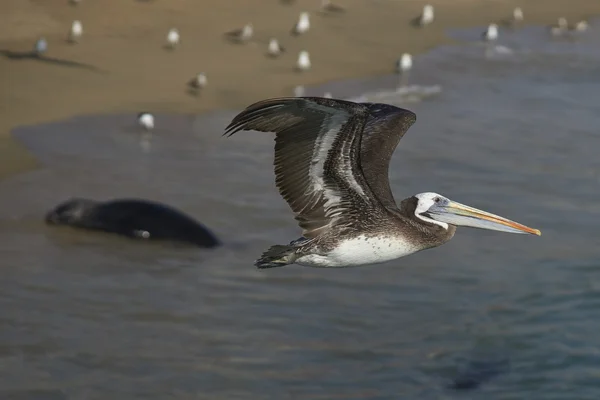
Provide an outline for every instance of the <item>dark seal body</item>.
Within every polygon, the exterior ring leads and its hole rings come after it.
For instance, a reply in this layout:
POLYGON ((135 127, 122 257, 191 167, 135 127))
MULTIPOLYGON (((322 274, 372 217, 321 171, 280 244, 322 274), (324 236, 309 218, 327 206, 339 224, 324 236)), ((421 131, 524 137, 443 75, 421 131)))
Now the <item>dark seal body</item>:
POLYGON ((219 239, 203 225, 181 212, 166 205, 145 200, 135 199, 122 199, 103 202, 80 198, 73 198, 60 204, 46 215, 46 223, 80 228, 118 234, 132 238, 151 240, 164 240, 181 242, 207 248, 212 248, 220 245, 219 239))

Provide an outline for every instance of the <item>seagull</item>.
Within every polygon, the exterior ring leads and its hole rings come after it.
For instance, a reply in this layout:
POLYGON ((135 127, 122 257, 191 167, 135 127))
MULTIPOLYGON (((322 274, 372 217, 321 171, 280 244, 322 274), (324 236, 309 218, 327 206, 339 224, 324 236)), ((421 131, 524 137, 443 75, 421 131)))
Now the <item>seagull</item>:
POLYGON ((301 12, 298 20, 292 29, 292 34, 295 35, 300 35, 306 33, 310 28, 309 12, 301 12))
POLYGON ((83 33, 82 24, 79 20, 75 20, 72 24, 70 31, 69 30, 68 41, 71 43, 77 43, 79 39, 82 35, 83 33))
POLYGON ((407 53, 403 53, 401 57, 397 60, 396 65, 396 72, 399 76, 399 87, 405 86, 407 81, 409 72, 412 68, 413 62, 411 54, 407 53))
POLYGON ((233 42, 240 43, 244 43, 250 40, 253 36, 253 26, 250 22, 242 28, 227 32, 224 34, 233 42))
POLYGON ((513 22, 515 23, 522 22, 524 19, 524 15, 522 10, 520 7, 516 7, 513 11, 513 22))
POLYGON ((589 27, 588 21, 582 20, 578 22, 575 25, 569 29, 572 31, 575 32, 582 32, 586 31, 589 27))
POLYGON ((143 112, 139 113, 137 118, 138 124, 141 128, 143 128, 146 132, 150 131, 154 129, 154 116, 150 113, 146 112, 143 112))
POLYGON ((34 48, 34 52, 33 50, 34 55, 38 57, 47 52, 48 46, 46 39, 43 36, 36 41, 34 48))
POLYGON ((206 87, 207 83, 207 77, 205 73, 198 73, 195 77, 188 81, 188 87, 189 89, 195 91, 193 92, 198 92, 205 87, 206 87))
POLYGON ((386 262, 444 244, 454 236, 457 226, 465 226, 505 232, 541 235, 540 231, 507 219, 451 200, 437 193, 425 192, 406 198, 397 206, 391 191, 388 176, 389 162, 399 141, 416 119, 416 115, 411 111, 386 104, 354 102, 314 97, 266 99, 249 106, 235 117, 227 127, 224 135, 230 136, 240 131, 275 132, 275 181, 281 195, 291 208, 302 231, 302 237, 286 245, 272 245, 254 264, 260 269, 296 264, 313 267, 349 267, 386 262))
POLYGON ((499 33, 497 24, 492 23, 488 25, 487 29, 483 32, 482 36, 483 40, 487 42, 496 41, 498 38, 499 33))
POLYGON ((299 85, 294 88, 294 96, 296 97, 300 97, 304 96, 305 92, 305 90, 304 86, 300 85, 299 85))
POLYGON ((268 45, 267 53, 269 56, 274 58, 279 56, 281 53, 285 52, 285 50, 279 43, 276 38, 271 38, 268 45))
POLYGON ((413 24, 418 25, 416 26, 424 27, 432 23, 434 19, 434 9, 432 5, 427 4, 423 8, 422 14, 413 20, 413 24))
POLYGON ((321 5, 321 11, 327 13, 342 13, 346 11, 345 8, 339 5, 332 3, 331 0, 322 0, 321 5))
POLYGON ((307 51, 301 51, 298 56, 296 67, 297 71, 306 71, 310 69, 311 68, 311 64, 309 54, 307 51))
POLYGON ((180 36, 179 31, 175 28, 171 28, 173 29, 170 29, 167 35, 167 45, 166 43, 167 48, 172 49, 173 49, 179 44, 180 40, 180 36))
POLYGON ((566 18, 562 17, 561 17, 557 19, 557 24, 555 25, 550 26, 550 33, 554 36, 559 36, 563 34, 567 31, 568 27, 568 24, 566 18))

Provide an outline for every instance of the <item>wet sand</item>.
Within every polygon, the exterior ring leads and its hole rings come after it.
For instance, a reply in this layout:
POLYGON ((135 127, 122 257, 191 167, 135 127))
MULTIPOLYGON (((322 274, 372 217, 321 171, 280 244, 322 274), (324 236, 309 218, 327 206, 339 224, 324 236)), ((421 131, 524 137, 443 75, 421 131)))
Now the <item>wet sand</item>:
POLYGON ((26 1, 22 0, 4 0, 0 4, 0 84, 3 94, 0 100, 0 179, 35 166, 37 161, 10 136, 10 131, 17 126, 50 121, 81 114, 148 111, 174 113, 196 113, 225 108, 238 108, 265 97, 291 94, 296 85, 311 85, 334 80, 391 73, 397 56, 403 52, 420 53, 451 40, 444 34, 447 28, 484 25, 508 17, 516 5, 522 6, 528 24, 550 24, 563 15, 571 22, 600 13, 600 3, 587 0, 507 0, 489 1, 467 0, 440 0, 431 2, 436 8, 436 22, 423 31, 410 26, 410 20, 419 13, 425 1, 359 0, 338 1, 348 8, 346 14, 338 16, 325 16, 318 13, 319 0, 298 0, 288 6, 276 0, 254 1, 240 0, 200 1, 84 0, 76 7, 69 6, 67 0, 26 1), (31 59, 16 59, 6 56, 7 52, 27 52, 40 34, 49 41, 48 57, 90 65, 93 69, 46 63, 31 59), (235 45, 223 40, 223 32, 243 26, 248 21, 255 25, 255 41, 245 45, 235 45), (208 74, 209 85, 200 97, 193 97, 186 93, 186 82, 200 70, 208 74), (311 32, 301 37, 291 37, 289 31, 300 11, 311 11, 311 32), (64 40, 73 19, 82 20, 85 35, 79 45, 70 45, 64 40), (298 52, 303 49, 310 50, 313 66, 311 71, 299 75, 293 68, 298 52), (288 51, 284 56, 275 60, 265 57, 266 43, 270 37, 277 37, 288 51), (173 53, 163 49, 166 33, 170 27, 178 27, 183 41, 173 53))

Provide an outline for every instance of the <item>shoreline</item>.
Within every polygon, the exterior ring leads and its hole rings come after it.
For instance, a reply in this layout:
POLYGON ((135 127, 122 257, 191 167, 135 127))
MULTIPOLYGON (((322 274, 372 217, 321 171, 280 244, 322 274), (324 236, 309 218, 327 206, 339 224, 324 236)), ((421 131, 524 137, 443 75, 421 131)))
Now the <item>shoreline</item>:
POLYGON ((486 25, 509 17, 515 5, 522 7, 525 15, 525 26, 551 24, 560 16, 566 17, 570 23, 600 14, 600 2, 594 3, 583 0, 514 0, 480 1, 476 0, 432 1, 436 9, 436 20, 433 25, 422 30, 412 27, 409 20, 419 14, 425 1, 354 0, 338 1, 349 10, 342 16, 323 16, 314 12, 320 3, 308 0, 289 6, 276 2, 255 6, 239 0, 225 0, 215 4, 204 1, 164 4, 160 1, 123 3, 118 0, 105 0, 101 3, 83 0, 80 6, 70 7, 64 0, 48 0, 44 5, 20 0, 5 0, 0 9, 0 50, 28 51, 39 35, 44 35, 49 41, 48 56, 94 65, 99 71, 50 65, 32 60, 15 60, 0 56, 0 87, 8 88, 0 107, 0 179, 36 168, 39 162, 10 133, 20 126, 54 121, 84 114, 134 113, 141 111, 200 115, 211 111, 237 109, 263 98, 290 95, 295 85, 314 86, 336 81, 387 75, 393 72, 394 63, 401 53, 421 54, 443 45, 458 42, 447 35, 448 30, 486 25), (222 32, 241 26, 250 21, 254 23, 257 44, 233 45, 221 39, 222 32), (209 85, 198 98, 186 95, 185 84, 194 74, 202 71, 208 73, 209 85), (289 30, 300 11, 311 11, 311 31, 299 38, 290 37, 289 30), (66 44, 64 38, 73 19, 81 19, 84 25, 84 35, 81 43, 75 46, 66 44), (171 26, 177 26, 182 35, 181 47, 170 53, 161 48, 166 33, 171 26), (277 37, 289 51, 275 61, 265 57, 266 43, 271 36, 277 37), (293 68, 298 50, 310 50, 314 69, 299 75, 293 68), (105 11, 109 8, 120 13, 118 17, 110 17, 105 11))

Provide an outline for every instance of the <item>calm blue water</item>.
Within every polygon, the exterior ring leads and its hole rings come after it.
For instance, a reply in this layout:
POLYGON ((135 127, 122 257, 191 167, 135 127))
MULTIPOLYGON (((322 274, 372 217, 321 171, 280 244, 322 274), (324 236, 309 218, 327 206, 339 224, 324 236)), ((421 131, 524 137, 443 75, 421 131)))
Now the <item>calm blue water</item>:
MULTIPOLYGON (((131 129, 135 116, 91 116, 18 129, 14 134, 42 160, 44 168, 0 183, 2 203, 0 214, 0 397, 26 399, 449 399, 600 399, 600 156, 600 26, 596 23, 590 32, 574 40, 550 40, 540 27, 505 34, 499 43, 513 50, 513 54, 487 54, 484 46, 472 43, 443 48, 416 58, 410 84, 441 87, 441 92, 422 99, 392 93, 397 79, 392 76, 308 88, 309 95, 332 91, 335 97, 381 98, 417 112, 418 120, 402 141, 392 161, 391 182, 398 201, 417 192, 435 191, 463 203, 485 209, 543 230, 541 238, 463 229, 445 246, 382 265, 344 270, 312 269, 294 266, 259 273, 251 263, 267 246, 297 238, 299 229, 273 184, 271 135, 247 132, 226 139, 219 136, 236 111, 221 112, 201 117, 157 115, 157 132, 145 140, 131 129), (167 202, 199 218, 229 243, 215 252, 136 243, 104 235, 45 227, 41 221, 45 211, 71 195, 104 199, 134 196, 167 202), (451 382, 473 376, 483 384, 467 392, 447 388, 451 382)), ((459 39, 476 40, 480 30, 454 32, 459 39)))

